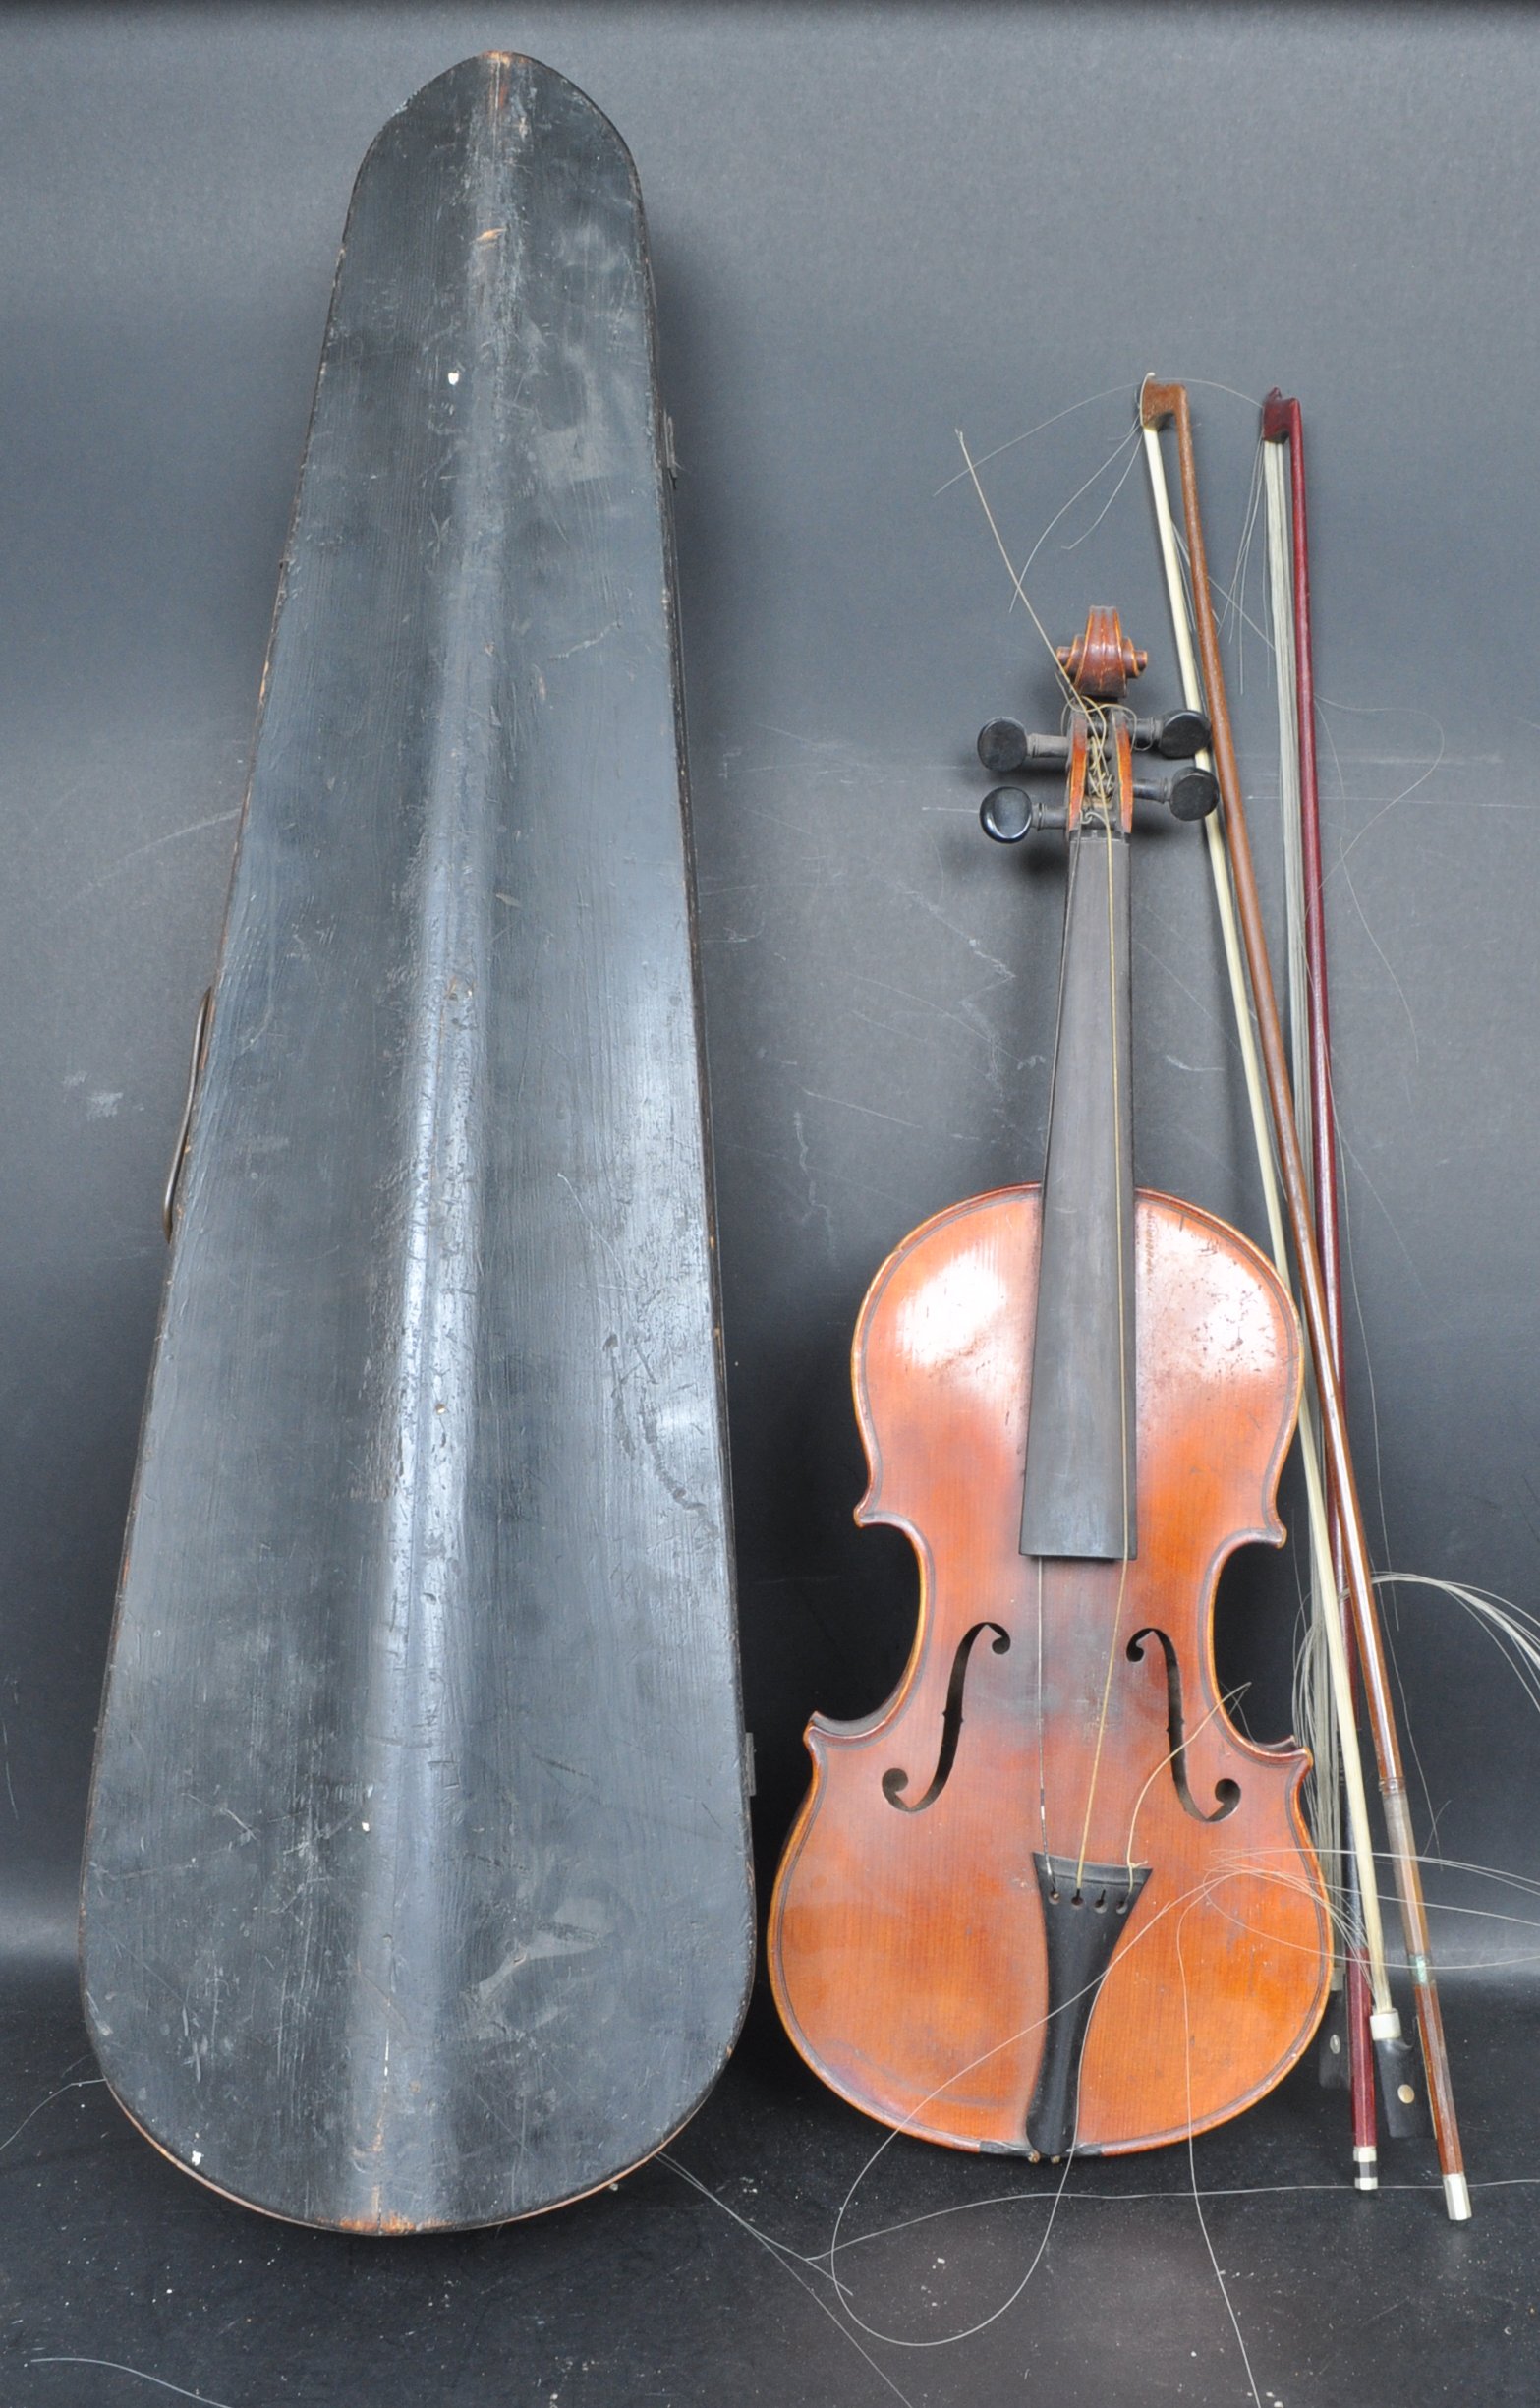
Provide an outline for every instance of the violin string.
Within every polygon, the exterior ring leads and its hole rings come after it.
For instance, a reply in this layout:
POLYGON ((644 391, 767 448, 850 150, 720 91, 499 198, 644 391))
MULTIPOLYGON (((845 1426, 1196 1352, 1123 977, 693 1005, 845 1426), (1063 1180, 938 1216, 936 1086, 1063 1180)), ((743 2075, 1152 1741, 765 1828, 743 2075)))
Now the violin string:
MULTIPOLYGON (((892 2394, 908 2408, 914 2408, 907 2395, 872 2356, 842 2317, 820 2294, 788 2261, 794 2259, 822 2273, 823 2265, 764 2232, 691 2171, 669 2150, 658 2151, 658 2161, 711 2203, 751 2237, 819 2308, 892 2394)), ((827 2273, 842 2307, 844 2303, 837 2275, 830 2264, 827 2273)))
POLYGON ((1021 602, 1050 656, 1062 692, 1071 707, 1079 707, 1080 698, 1058 658, 1057 649, 1053 643, 1028 595, 1001 536, 994 513, 986 496, 962 430, 958 429, 956 434, 971 481, 990 529, 1011 580, 1015 595, 1021 602))
MULTIPOLYGON (((1127 385, 1120 383, 1093 394, 1056 412, 979 456, 975 465, 982 468, 1037 434, 1100 401, 1123 397, 1127 385)), ((954 485, 961 482, 968 472, 964 470, 956 472, 937 488, 933 498, 938 498, 954 485)))
POLYGON ((1050 1856, 1047 1803, 1045 1715, 1044 1708, 1044 1560, 1040 1555, 1036 1560, 1037 1650, 1037 1746, 1039 1776, 1039 1812, 1044 1860, 1050 1856))
POLYGON ((1048 525, 1020 572, 1024 578, 1048 535, 1077 499, 1114 464, 1122 451, 1128 450, 1128 459, 1098 514, 1081 533, 1061 547, 1065 553, 1075 550, 1092 536, 1108 516, 1137 465, 1138 457, 1138 430, 1136 426, 1130 429, 1109 457, 1086 483, 1070 497, 1070 501, 1048 525))
MULTIPOLYGON (((841 2253, 859 2250, 879 2241, 900 2237, 926 2224, 1004 2207, 1048 2206, 1051 2195, 1045 2192, 1010 2191, 948 2204, 844 2239, 839 2245, 841 2253)), ((1321 2195, 1350 2203, 1356 2197, 1350 2184, 1329 2181, 1248 2185, 1201 2185, 1199 2195, 1207 2204, 1231 2200, 1321 2195)), ((1090 2189, 1066 2192, 1066 2204, 1081 2206, 1185 2204, 1192 2194, 1186 2189, 1120 2191, 1090 2189)), ((1540 2187, 1540 2174, 1473 2179, 1472 2190, 1540 2187)), ((1438 2183, 1431 2181, 1382 2184, 1383 2191, 1428 2196, 1438 2193, 1438 2183)), ((817 2261, 805 2257, 802 2262, 823 2267, 825 2252, 817 2261)), ((789 2244, 773 2243, 794 2256, 789 2244)), ((713 2199, 705 2184, 694 2184, 713 2199)))
POLYGON ((1131 1176, 1123 1156, 1123 1091, 1128 1071, 1121 1058, 1122 1025, 1118 1009, 1119 980, 1125 973, 1118 956, 1114 881, 1114 845, 1124 839, 1121 825, 1123 754, 1118 748, 1116 776, 1110 772, 1107 754, 1109 739, 1115 743, 1109 714, 1101 715, 1095 754, 1099 767, 1099 797, 1105 825, 1106 888, 1109 961, 1109 1023, 1117 1247, 1116 1281, 1119 1381, 1119 1415, 1122 1543, 1125 1568, 1135 1543, 1129 1478, 1130 1432, 1128 1407, 1131 1365, 1129 1361, 1128 1301, 1125 1291, 1125 1263, 1128 1240, 1126 1193, 1131 1193, 1131 1176))
MULTIPOLYGON (((948 2089, 1075 2004, 1090 1991, 1100 1989, 1102 1977, 1041 2016, 1033 2019, 960 2067, 921 2100, 900 2123, 888 2131, 861 2167, 846 2192, 835 2217, 825 2259, 845 2311, 869 2337, 899 2348, 928 2349, 947 2347, 975 2337, 1000 2319, 1023 2294, 1040 2264, 1077 2154, 1076 2144, 1067 2150, 1043 2238, 1023 2276, 988 2316, 957 2331, 915 2338, 885 2332, 859 2318, 837 2273, 835 2260, 841 2247, 842 2222, 860 2187, 896 2141, 914 2128, 928 2107, 948 2089)), ((1125 1939, 1124 1946, 1146 1940, 1162 1921, 1184 1903, 1180 1896, 1162 1907, 1125 1939)), ((1089 2026, 1081 2038, 1077 2072, 1089 2041, 1089 2026)))
POLYGON ((59 2098, 74 2091, 105 2086, 105 2076, 91 2076, 63 2082, 43 2096, 0 2143, 0 2153, 7 2151, 41 2112, 59 2098))
MULTIPOLYGON (((1072 842, 1068 850, 1064 924, 1065 941, 1060 949, 1048 1098, 1043 1191, 1046 1195, 1059 1075, 1061 1039, 1065 1005, 1068 958, 1067 933, 1072 921, 1079 869, 1079 848, 1072 842)), ((1045 1558, 1036 1557, 1036 1638, 1038 1681, 1038 1744, 1040 1819, 1045 1859, 1051 1855, 1048 1814, 1043 1676, 1046 1602, 1045 1595, 1045 1558)))
POLYGON ((1111 1705, 1133 1540, 1129 1479, 1128 1345, 1125 1287, 1124 1164, 1122 1159, 1121 1067, 1119 1057, 1121 1030, 1118 1009, 1119 965, 1115 901, 1113 847, 1121 832, 1115 835, 1107 752, 1109 715, 1103 711, 1089 750, 1094 761, 1097 806, 1104 830, 1108 960, 1108 997, 1116 1233, 1116 1292, 1119 1382, 1119 1444, 1122 1550, 1077 1859, 1075 1888, 1077 1896, 1082 1888, 1111 1705))
POLYGON ((1262 2401, 1250 2356, 1232 2297, 1220 2264, 1204 2209, 1199 2183, 1192 2118, 1192 2024, 1190 1989, 1183 1939, 1187 1916, 1178 1917, 1176 1928, 1176 1958, 1180 1977, 1184 2028, 1188 2042, 1183 2051, 1189 2111, 1186 2144, 1190 2188, 1194 2210, 1204 2245, 1238 2348, 1253 2408, 1262 2408, 1262 2401))
MULTIPOLYGON (((999 538, 997 524, 994 530, 1015 586, 1010 608, 1014 609, 1016 599, 1025 600, 1025 580, 1051 536, 1078 501, 1114 468, 1123 450, 1129 449, 1129 458, 1101 510, 1085 529, 1061 548, 1067 553, 1088 539, 1102 523, 1124 487, 1138 457, 1136 425, 1119 439, 1112 449, 1042 527, 1018 571, 999 538)), ((967 457, 967 448, 959 429, 958 436, 967 457)))
MULTIPOLYGON (((1299 2181, 1269 2184, 1220 2184, 1130 2190, 1098 2188, 1070 2189, 1062 2182, 1052 2191, 1016 2189, 944 2204, 839 2238, 833 2253, 842 2258, 911 2234, 927 2226, 1001 2208, 1057 2210, 1059 2206, 1127 2207, 1185 2205, 1195 2197, 1203 2205, 1310 2196, 1329 2201, 1354 2202, 1353 2187, 1339 2181, 1299 2181)), ((805 2268, 834 2286, 849 2314, 849 2286, 830 2268, 828 2245, 810 2253, 758 2226, 669 2150, 659 2151, 656 2160, 773 2257, 805 2268)), ((1486 2192, 1540 2188, 1540 2174, 1513 2174, 1474 2179, 1471 2189, 1486 2192)), ((1439 2196, 1437 2180, 1382 2183, 1382 2192, 1406 2198, 1439 2196)), ((868 2336, 887 2346, 917 2346, 867 2324, 868 2336)), ((928 2341, 929 2346, 948 2347, 981 2327, 928 2341)))
POLYGON ((1223 1713, 1228 1718, 1249 1687, 1250 1683, 1241 1685, 1219 1696, 1190 1733, 1184 1732, 1182 1740, 1169 1748, 1168 1752, 1157 1761, 1136 1796, 1130 1817, 1125 1861, 1130 1882, 1134 1872, 1134 1842, 1137 1820, 1149 1792, 1163 1772, 1167 1771, 1210 1723, 1223 1713))
MULTIPOLYGON (((1255 2201, 1308 2194, 1325 2202, 1357 2200, 1351 2185, 1337 2181, 1242 2185, 1202 2184, 1196 2180, 1196 2152, 1189 2141, 1187 2184, 1182 2188, 1106 2189, 1097 2184, 1093 2160, 1092 2188, 1067 2187, 1080 2161, 1071 2153, 1054 2189, 1014 2189, 950 2203, 856 2233, 842 2227, 858 2194, 900 2132, 894 2130, 870 2153, 842 2195, 828 2242, 812 2255, 757 2226, 666 2150, 658 2160, 770 2253, 817 2274, 833 2286, 843 2312, 873 2342, 885 2346, 918 2346, 907 2336, 888 2332, 859 2312, 838 2262, 930 2225, 996 2209, 1045 2209, 1055 2220, 1064 2205, 1157 2207, 1194 2202, 1199 2212, 1229 2201, 1255 2201)), ((961 2327, 955 2334, 926 2336, 926 2346, 944 2347, 972 2336, 1008 2311, 1027 2286, 1018 2280, 990 2316, 961 2327)), ((1497 1867, 1466 1865, 1462 1861, 1449 1860, 1454 1870, 1471 1870, 1540 1899, 1540 1881, 1497 1867)), ((1381 2193, 1405 2199, 1440 2196, 1437 2180, 1382 2183, 1381 2193)), ((1540 2174, 1493 2176, 1471 2187, 1485 2191, 1540 2187, 1540 2174)), ((1221 1882, 1212 1877, 1189 1894, 1192 1904, 1206 1903, 1211 1911, 1226 1912, 1214 1894, 1221 1882)), ((1041 2250, 1034 2252, 1028 2278, 1041 2260, 1041 2250)), ((953 2079, 964 2079, 973 2068, 962 2066, 953 2079)), ((1021 2035, 1012 2035, 1002 2045, 1011 2045, 1021 2035)))
POLYGON ((1079 869, 1078 848, 1072 843, 1068 850, 1064 922, 1066 941, 1061 947, 1055 997, 1055 1006, 1047 1108, 1043 1186, 1046 1193, 1058 1089, 1062 1031, 1066 998, 1068 954, 1067 933, 1072 921, 1079 869))
MULTIPOLYGON (((811 2255, 757 2226, 680 2161, 671 2150, 660 2151, 658 2160, 763 2246, 824 2276, 848 2298, 848 2290, 834 2270, 834 2260, 932 2223, 1004 2207, 1056 2208, 1060 2199, 1076 2205, 1156 2205, 1185 2201, 1194 2195, 1192 2189, 1066 2190, 1062 2182, 1054 2191, 1014 2190, 952 2203, 857 2233, 843 2233, 842 2222, 861 2187, 904 2128, 891 2130, 868 2156, 845 2192, 835 2215, 835 2232, 830 2241, 811 2255)), ((1327 2199, 1353 2200, 1351 2185, 1331 2181, 1247 2185, 1197 2185, 1196 2196, 1203 2204, 1309 2194, 1327 2199)), ((1216 1894, 1227 1880, 1243 1873, 1275 1878, 1281 1886, 1303 1888, 1296 1875, 1268 1875, 1262 1860, 1268 1852, 1237 1860, 1222 1873, 1210 1875, 1173 1906, 1206 1904, 1211 1911, 1229 1915, 1216 1894)), ((1425 1865, 1482 1877, 1540 1900, 1540 1879, 1472 1861, 1422 1857, 1425 1865)), ((1439 1911, 1480 1916, 1540 1933, 1540 1918, 1500 1917, 1480 1907, 1460 1907, 1445 1901, 1439 1911)), ((1471 2186, 1481 2190, 1540 2187, 1540 2174, 1492 2176, 1471 2186)), ((1387 2194, 1439 2196, 1437 2180, 1381 2184, 1387 2194)), ((874 2340, 903 2347, 904 2340, 864 2322, 863 2327, 874 2340)), ((928 2345, 943 2346, 981 2328, 976 2325, 957 2335, 928 2336, 928 2345)), ((1471 1970, 1492 1972, 1494 1959, 1472 1958, 1471 1970)), ((985 2057, 958 2068, 951 2081, 965 2079, 985 2057)), ((1029 2024, 998 2045, 1008 2047, 1035 2027, 1029 2024)), ((1277 1932, 1270 1937, 1273 1946, 1294 1945, 1277 1932)), ((1529 1963, 1530 1952, 1496 1962, 1529 1963)), ((922 2114, 929 2097, 914 2113, 922 2114)), ((1021 2296, 1018 2284, 1010 2299, 1021 2296)), ((1161 1909, 1161 1919, 1172 1909, 1161 1909)))
MULTIPOLYGON (((997 530, 997 542, 998 542, 998 530, 997 530)), ((1015 583, 1020 583, 1020 580, 1015 580, 1015 583)), ((1040 628, 1040 633, 1042 633, 1042 628, 1040 628)), ((1236 583, 1239 583, 1239 580, 1236 580, 1236 583)), ((1003 549, 1003 546, 1000 548, 1003 549)), ((977 482, 977 480, 974 481, 977 482)), ((979 497, 982 498, 982 496, 979 497)))
MULTIPOLYGON (((1075 2003, 1090 1990, 1100 1989, 1104 1976, 1040 2018, 1036 2018, 960 2068, 919 2103, 901 2123, 887 2132, 860 2168, 841 2201, 827 2250, 821 2253, 847 2315, 868 2337, 890 2346, 917 2349, 942 2348, 970 2339, 1000 2319, 1023 2294, 1038 2267, 1078 2153, 1077 2141, 1066 2151, 1058 2184, 1049 2200, 1048 2227, 1022 2277, 986 2317, 949 2333, 912 2337, 884 2330, 859 2315, 837 2270, 835 2260, 843 2250, 857 2244, 842 2237, 843 2221, 858 2191, 896 2140, 915 2127, 926 2108, 946 2090, 1075 2003)), ((1181 1933, 1188 1917, 1201 1906, 1214 1910, 1216 1889, 1251 1870, 1247 1860, 1238 1858, 1224 1873, 1208 1875, 1159 1908, 1153 1916, 1126 1936, 1122 1951, 1137 1950, 1172 1914, 1177 1918, 1174 1941, 1183 1975, 1184 2023, 1189 2042, 1192 2032, 1185 1992, 1185 1969, 1180 1950, 1181 1933)), ((1189 2044, 1181 2052, 1187 2072, 1189 2155, 1192 2142, 1191 2049, 1189 2044)), ((1278 1884, 1313 1898, 1316 1892, 1295 1874, 1278 1884)), ((1089 2026, 1081 2038, 1078 2064, 1082 2065, 1091 2035, 1089 2026)), ((1223 2290, 1225 2279, 1215 2260, 1214 2270, 1223 2290)), ((1026 2194, 1027 2198, 1043 2204, 1043 2194, 1026 2194)), ((895 2230, 927 2219, 917 2217, 895 2230)), ((1310 1952, 1319 1961, 1318 1947, 1310 1952)))
POLYGON ((31 2356, 28 2361, 29 2366, 64 2366, 86 2367, 123 2374, 134 2379, 197 2403, 199 2408, 227 2408, 227 2404, 219 2402, 200 2391, 193 2391, 148 2372, 114 2361, 88 2356, 47 2354, 31 2356))
MULTIPOLYGON (((1053 533, 1078 501, 1114 468, 1129 440, 1126 434, 1044 525, 1016 575, 1022 585, 1053 533)), ((1099 513, 1080 534, 1061 547, 1065 553, 1077 548, 1100 525, 1117 497, 1137 457, 1136 448, 1099 513)), ((1013 594, 1010 609, 1014 610, 1016 598, 1013 594)))
MULTIPOLYGON (((1077 488, 1044 528, 1019 573, 1006 547, 962 430, 955 430, 969 478, 1018 598, 1051 655, 1072 708, 1088 717, 1089 783, 1094 783, 1107 831, 1108 942, 1114 1157, 1118 1223, 1117 1269, 1118 1360, 1122 1368, 1119 1391, 1123 1552, 1112 1617, 1077 1856, 1075 1885, 1078 1892, 1083 1882, 1109 1719, 1133 1539, 1129 1471, 1127 1301, 1125 1290, 1124 1184, 1121 1146, 1119 1029, 1116 1009, 1118 970, 1107 750, 1111 715, 1077 691, 1025 589, 1025 577, 1051 531, 1126 445, 1130 447, 1129 471, 1138 456, 1139 422, 1135 422, 1105 463, 1077 488)), ((1044 1763, 1041 1669, 1044 1615, 1043 1565, 1040 1558, 1037 1587, 1037 1640, 1039 1663, 1040 1815, 1046 1856, 1050 1855, 1044 1763)), ((1057 1017, 1050 1085, 1049 1125, 1052 1133, 1062 1017, 1064 961, 1061 955, 1057 1017)), ((1071 843, 1065 928, 1069 923, 1079 847, 1071 843)), ((1126 481, 1126 469, 1091 529, 1098 526, 1126 481)))

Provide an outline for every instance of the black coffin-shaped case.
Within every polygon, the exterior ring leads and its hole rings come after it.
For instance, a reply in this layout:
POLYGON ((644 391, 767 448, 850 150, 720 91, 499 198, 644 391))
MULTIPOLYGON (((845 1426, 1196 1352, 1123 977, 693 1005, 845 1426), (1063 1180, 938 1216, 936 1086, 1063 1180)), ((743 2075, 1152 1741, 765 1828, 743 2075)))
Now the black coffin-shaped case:
POLYGON ((97 1753, 83 1894, 87 2017, 105 2074, 128 2113, 176 2160, 236 2200, 305 2222, 373 2232, 489 2224, 568 2201, 640 2162, 689 2116, 719 2070, 740 2022, 752 1962, 752 1919, 665 463, 647 258, 634 168, 610 125, 560 76, 523 58, 485 56, 437 78, 383 129, 352 201, 282 582, 142 1443, 97 1753))

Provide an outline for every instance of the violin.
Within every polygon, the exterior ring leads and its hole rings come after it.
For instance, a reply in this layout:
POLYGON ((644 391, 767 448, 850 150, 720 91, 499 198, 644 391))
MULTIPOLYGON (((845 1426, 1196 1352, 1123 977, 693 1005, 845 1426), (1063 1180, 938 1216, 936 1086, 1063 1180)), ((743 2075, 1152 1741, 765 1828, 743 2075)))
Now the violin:
POLYGON ((1001 842, 1062 829, 1069 866, 1045 1178, 955 1203, 905 1237, 875 1277, 856 1325, 851 1373, 871 1480, 856 1519, 903 1529, 920 1561, 920 1606, 911 1656, 893 1696, 869 1719, 810 1723, 811 1789, 788 1840, 772 1895, 768 1951, 776 2003, 795 2047, 832 2089, 885 2124, 957 2148, 1047 2157, 1130 2150, 1178 2140, 1237 2114, 1275 2085, 1308 2046, 1328 1998, 1328 1901, 1299 1805, 1307 1751, 1253 1743, 1232 1723, 1215 1674, 1212 1607, 1221 1567, 1246 1541, 1282 1542, 1275 1492, 1299 1406, 1302 1339, 1290 1296, 1249 1240, 1203 1209, 1133 1185, 1128 889, 1135 799, 1162 800, 1179 820, 1202 817, 1219 798, 1210 773, 1191 767, 1157 784, 1134 777, 1137 751, 1188 760, 1209 741, 1201 714, 1141 720, 1124 699, 1144 665, 1112 610, 1092 609, 1083 634, 1057 654, 1067 700, 1058 733, 1030 736, 1013 718, 991 721, 979 740, 986 769, 1062 768, 1061 802, 1002 785, 982 806, 986 831, 1001 842))

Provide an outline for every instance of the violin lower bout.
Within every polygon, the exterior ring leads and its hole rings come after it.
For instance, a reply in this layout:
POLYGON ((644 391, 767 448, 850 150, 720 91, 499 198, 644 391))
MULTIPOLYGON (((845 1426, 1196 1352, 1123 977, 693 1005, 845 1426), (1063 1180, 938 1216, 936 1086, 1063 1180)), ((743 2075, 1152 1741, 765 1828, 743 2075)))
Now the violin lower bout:
POLYGON ((1143 1192, 1136 1215, 1138 1555, 1126 1564, 1025 1558, 1018 1552, 1041 1205, 1039 1189, 1017 1187, 957 1205, 905 1239, 875 1280, 856 1331, 852 1372, 872 1481, 857 1518, 904 1527, 921 1562, 921 1601, 914 1650, 894 1697, 867 1721, 810 1725, 813 1786, 789 1840, 771 1901, 768 1946, 776 2000, 794 2044, 826 2082, 880 2121, 951 2146, 1030 2153, 1045 2128, 1039 2090, 1065 2087, 1049 2035, 1071 2046, 1069 2131, 1079 2153, 1124 2151, 1175 2141, 1238 2114, 1275 2085, 1307 2047, 1325 2006, 1331 1958, 1325 1890, 1299 1808, 1306 1751, 1253 1745, 1230 1722, 1217 1687, 1212 1646, 1213 1592, 1225 1559, 1245 1540, 1280 1541, 1275 1489, 1297 1410, 1301 1347, 1294 1311, 1277 1276, 1243 1237, 1196 1208, 1143 1192), (1088 2026, 1074 1999, 1055 1995, 1044 1925, 1049 1915, 1097 1918, 1103 1946, 1055 1948, 1057 1960, 1101 1965, 1088 2026), (1085 1870, 1081 1889, 1049 1908, 1041 1860, 1085 1870))

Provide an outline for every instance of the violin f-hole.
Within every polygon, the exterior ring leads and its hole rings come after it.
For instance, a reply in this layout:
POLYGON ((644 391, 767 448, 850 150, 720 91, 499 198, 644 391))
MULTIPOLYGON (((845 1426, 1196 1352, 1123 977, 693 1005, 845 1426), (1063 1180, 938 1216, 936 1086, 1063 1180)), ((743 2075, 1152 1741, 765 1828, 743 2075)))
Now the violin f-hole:
POLYGON ((903 1796, 909 1785, 909 1775, 900 1767, 892 1767, 882 1775, 882 1790, 889 1804, 906 1813, 918 1813, 933 1805, 946 1784, 955 1757, 962 1721, 962 1700, 969 1659, 975 1643, 985 1632, 993 1633, 992 1651, 998 1655, 1008 1651, 1011 1642, 1008 1633, 994 1621, 980 1621, 963 1634, 954 1653, 943 1715, 941 1747, 932 1780, 924 1795, 912 1803, 903 1796))
POLYGON ((1147 1626, 1133 1634, 1126 1651, 1129 1662, 1141 1662, 1144 1655, 1143 1641, 1153 1638, 1159 1642, 1165 1659, 1168 1698, 1169 1760, 1173 1783, 1184 1810, 1197 1821, 1214 1824, 1229 1815, 1240 1803, 1240 1786, 1230 1778, 1222 1778, 1215 1786, 1216 1808, 1206 1813, 1191 1795, 1186 1773, 1184 1719, 1181 1674, 1176 1652, 1169 1635, 1156 1626, 1147 1626))

